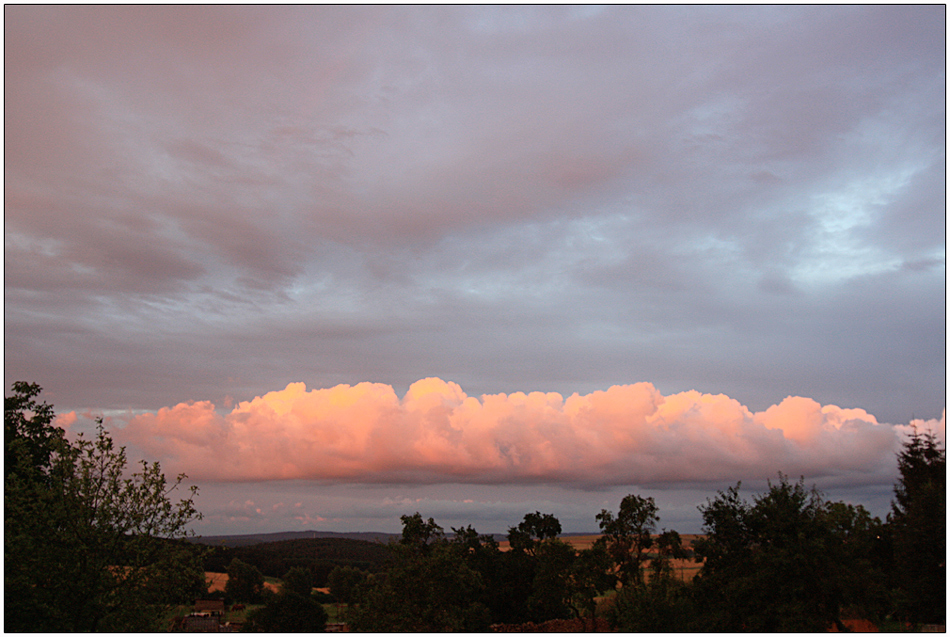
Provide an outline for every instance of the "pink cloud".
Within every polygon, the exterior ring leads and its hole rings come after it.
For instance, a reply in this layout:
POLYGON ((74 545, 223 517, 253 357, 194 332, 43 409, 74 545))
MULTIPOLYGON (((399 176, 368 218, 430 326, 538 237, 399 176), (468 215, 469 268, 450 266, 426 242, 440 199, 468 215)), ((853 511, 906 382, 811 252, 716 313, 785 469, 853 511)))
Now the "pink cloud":
POLYGON ((71 426, 77 423, 78 417, 75 411, 70 411, 69 413, 57 414, 52 424, 65 430, 65 431, 69 431, 71 426))
POLYGON ((780 472, 811 477, 850 475, 872 476, 889 471, 899 444, 900 428, 880 423, 866 411, 819 404, 810 398, 792 397, 756 414, 731 397, 690 391, 664 396, 650 383, 616 386, 586 395, 531 392, 468 397, 458 384, 434 377, 415 382, 401 400, 390 385, 369 382, 308 391, 304 383, 290 383, 287 387, 241 403, 222 416, 209 401, 184 403, 132 418, 116 436, 151 456, 160 458, 168 471, 185 471, 193 480, 234 481, 305 479, 369 483, 408 482, 530 483, 551 482, 592 485, 763 479, 780 472))

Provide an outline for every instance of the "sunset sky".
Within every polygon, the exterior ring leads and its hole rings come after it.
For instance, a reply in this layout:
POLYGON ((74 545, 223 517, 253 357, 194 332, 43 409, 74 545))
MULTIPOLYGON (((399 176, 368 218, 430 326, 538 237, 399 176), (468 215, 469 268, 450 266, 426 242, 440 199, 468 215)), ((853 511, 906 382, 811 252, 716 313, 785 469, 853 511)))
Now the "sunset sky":
POLYGON ((199 488, 200 535, 300 530, 397 532, 400 515, 418 511, 447 528, 472 523, 480 532, 503 532, 535 510, 557 515, 566 531, 596 531, 595 514, 632 492, 657 499, 662 527, 698 532, 700 503, 741 479, 747 497, 781 472, 884 516, 890 503, 899 447, 913 422, 945 439, 946 361, 945 6, 260 7, 6 6, 5 34, 5 380, 38 382, 70 435, 90 430, 97 415, 133 459, 159 460, 168 475, 184 471, 199 488))

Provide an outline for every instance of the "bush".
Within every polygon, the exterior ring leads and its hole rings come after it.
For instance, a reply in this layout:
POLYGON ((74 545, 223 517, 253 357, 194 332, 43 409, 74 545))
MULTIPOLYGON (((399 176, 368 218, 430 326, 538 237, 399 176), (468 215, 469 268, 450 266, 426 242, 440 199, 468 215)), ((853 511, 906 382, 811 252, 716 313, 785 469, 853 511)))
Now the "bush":
POLYGON ((244 628, 244 632, 321 632, 325 631, 328 615, 321 605, 312 599, 291 591, 287 591, 271 597, 264 606, 248 613, 244 628))

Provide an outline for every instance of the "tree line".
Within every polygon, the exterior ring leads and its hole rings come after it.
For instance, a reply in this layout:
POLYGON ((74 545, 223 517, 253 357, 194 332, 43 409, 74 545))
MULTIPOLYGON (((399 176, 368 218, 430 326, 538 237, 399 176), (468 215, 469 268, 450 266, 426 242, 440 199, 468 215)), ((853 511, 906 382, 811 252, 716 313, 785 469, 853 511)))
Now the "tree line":
MULTIPOLYGON (((347 605, 346 620, 351 630, 381 632, 486 631, 492 625, 579 618, 593 623, 599 615, 620 631, 778 631, 811 632, 844 627, 843 619, 864 618, 884 627, 945 623, 945 452, 932 435, 915 431, 897 455, 898 477, 891 510, 882 522, 861 506, 826 500, 819 491, 783 476, 747 501, 738 482, 701 505, 703 537, 686 547, 676 531, 659 529, 660 515, 654 499, 630 493, 615 512, 604 510, 595 517, 602 535, 589 549, 577 550, 561 538, 561 524, 553 514, 533 512, 508 530, 509 551, 470 525, 447 533, 430 517, 402 516, 402 536, 387 547, 387 563, 374 574, 350 564, 337 566, 326 576, 333 596, 347 605), (676 577, 672 560, 694 558, 702 567, 689 583, 676 577)), ((5 400, 4 629, 13 632, 161 631, 170 608, 207 594, 203 563, 210 549, 187 541, 186 525, 200 517, 194 506, 195 488, 173 501, 184 475, 168 482, 157 463, 144 463, 127 477, 125 449, 117 449, 99 421, 95 437, 68 442, 62 429, 53 425, 53 407, 37 401, 39 385, 17 382, 5 400)), ((281 594, 266 593, 259 569, 232 556, 226 595, 231 601, 266 602, 248 617, 248 630, 320 630, 327 616, 314 594, 314 565, 287 561, 281 594)))
POLYGON ((560 538, 561 525, 555 516, 534 511, 507 532, 511 550, 503 551, 494 539, 469 526, 446 533, 432 518, 424 519, 420 513, 402 517, 402 537, 390 547, 392 558, 388 570, 376 574, 340 569, 330 573, 330 591, 350 604, 346 619, 351 630, 379 632, 485 631, 493 624, 538 624, 549 620, 579 618, 594 623, 599 611, 614 629, 627 632, 822 632, 833 627, 846 632, 845 619, 863 619, 892 630, 946 623, 945 541, 945 453, 932 434, 915 432, 897 455, 899 474, 891 510, 883 522, 861 506, 826 500, 818 490, 782 475, 749 500, 742 496, 740 482, 702 504, 703 536, 687 548, 676 531, 658 530, 660 514, 653 499, 632 494, 623 498, 616 513, 604 509, 596 518, 602 535, 589 549, 577 550, 560 538), (702 566, 694 579, 688 582, 676 577, 673 560, 693 557, 702 566))
POLYGON ((338 566, 350 566, 369 572, 376 572, 382 569, 389 556, 386 546, 377 542, 346 538, 304 538, 258 543, 239 547, 212 546, 204 560, 205 571, 224 573, 233 559, 237 559, 257 567, 264 576, 281 578, 291 569, 297 567, 305 568, 310 571, 314 587, 326 587, 329 573, 338 566))

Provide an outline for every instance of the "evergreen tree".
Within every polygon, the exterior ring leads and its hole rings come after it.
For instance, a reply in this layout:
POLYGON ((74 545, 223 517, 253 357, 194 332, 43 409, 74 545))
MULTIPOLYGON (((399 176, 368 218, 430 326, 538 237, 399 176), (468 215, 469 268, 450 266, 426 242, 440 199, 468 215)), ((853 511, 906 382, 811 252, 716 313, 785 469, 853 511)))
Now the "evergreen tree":
POLYGON ((904 445, 898 456, 899 479, 895 486, 895 495, 888 521, 893 540, 897 616, 904 620, 919 623, 946 623, 946 520, 945 505, 946 471, 945 449, 940 449, 932 433, 919 433, 915 428, 912 436, 904 445))

